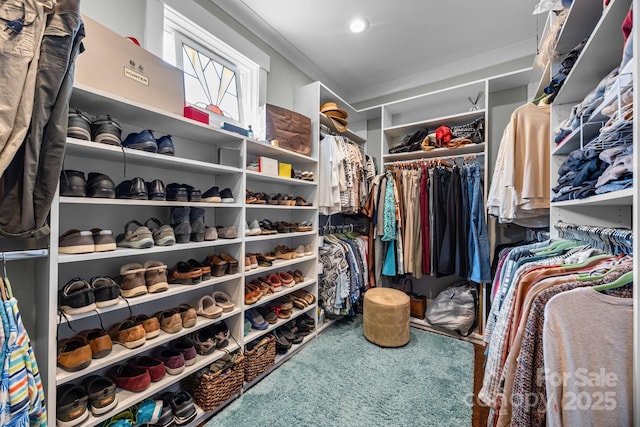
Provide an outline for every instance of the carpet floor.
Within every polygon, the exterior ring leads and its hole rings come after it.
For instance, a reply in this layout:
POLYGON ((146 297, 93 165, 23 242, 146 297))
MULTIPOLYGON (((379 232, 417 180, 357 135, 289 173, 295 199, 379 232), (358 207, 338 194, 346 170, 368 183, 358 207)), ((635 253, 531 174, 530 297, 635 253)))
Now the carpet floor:
POLYGON ((353 320, 343 320, 333 325, 303 350, 277 369, 206 423, 206 427, 223 426, 275 425, 288 426, 456 426, 470 426, 472 421, 474 362, 474 344, 411 328, 411 341, 402 348, 381 348, 369 342, 363 337, 361 316, 353 320))

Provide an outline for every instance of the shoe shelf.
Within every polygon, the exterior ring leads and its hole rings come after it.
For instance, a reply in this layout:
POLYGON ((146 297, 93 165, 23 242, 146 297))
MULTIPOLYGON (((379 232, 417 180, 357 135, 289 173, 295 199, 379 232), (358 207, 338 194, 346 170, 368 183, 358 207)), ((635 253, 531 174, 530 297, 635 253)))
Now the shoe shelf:
POLYGON ((317 186, 317 181, 309 181, 301 179, 290 178, 278 176, 267 175, 263 173, 258 172, 251 170, 246 170, 246 174, 247 180, 254 182, 265 182, 301 186, 317 186))
POLYGON ((316 257, 313 255, 308 255, 310 256, 297 257, 290 260, 278 260, 273 261, 273 265, 268 267, 260 267, 253 269, 249 271, 245 271, 245 277, 251 277, 257 275, 259 275, 276 270, 281 270, 286 267, 308 261, 316 260, 316 257))
POLYGON ((186 138, 193 140, 207 141, 212 144, 219 145, 241 145, 243 138, 238 134, 208 125, 147 105, 140 104, 122 97, 111 94, 76 83, 71 96, 70 105, 77 106, 90 111, 107 112, 112 116, 119 119, 126 118, 127 122, 136 123, 141 130, 147 128, 156 131, 186 138))
POLYGON ((169 284, 169 289, 163 292, 153 293, 148 293, 144 295, 125 299, 122 297, 118 303, 108 307, 102 308, 98 308, 94 311, 73 315, 68 315, 62 316, 60 323, 74 322, 78 320, 94 317, 96 312, 100 314, 131 308, 154 301, 158 301, 178 295, 183 295, 210 286, 234 280, 242 277, 241 273, 230 275, 226 275, 210 279, 194 285, 169 284))
POLYGON ((438 148, 428 151, 419 150, 419 151, 391 154, 385 154, 383 157, 383 162, 390 162, 406 160, 429 159, 435 159, 444 157, 461 156, 473 154, 485 154, 485 142, 475 144, 469 144, 461 146, 457 148, 438 148))
POLYGON ((470 122, 485 115, 485 110, 474 110, 476 111, 467 112, 441 117, 399 125, 388 127, 384 129, 385 135, 392 138, 398 138, 414 132, 420 128, 426 128, 431 131, 442 125, 453 126, 465 124, 470 122))
POLYGON ((597 195, 582 199, 570 200, 555 202, 551 202, 551 207, 561 207, 566 208, 566 207, 599 206, 633 206, 633 196, 634 192, 633 188, 629 188, 616 191, 597 195))
POLYGON ((152 382, 149 387, 140 392, 132 392, 127 390, 117 389, 116 393, 118 404, 115 408, 108 412, 99 416, 90 415, 88 419, 83 423, 78 426, 86 427, 95 426, 128 408, 143 400, 148 397, 161 393, 164 389, 209 365, 227 353, 239 349, 239 345, 231 340, 224 350, 215 350, 212 354, 204 356, 198 355, 195 363, 190 366, 186 366, 183 372, 177 375, 171 375, 167 373, 162 379, 156 382, 152 382))
POLYGON ((128 165, 139 165, 171 169, 180 171, 195 172, 218 175, 227 174, 241 174, 243 169, 175 156, 171 156, 147 152, 140 150, 131 149, 83 140, 71 138, 67 138, 66 147, 66 153, 70 155, 86 157, 98 157, 102 160, 118 162, 123 162, 126 155, 126 161, 128 165))
POLYGON ((169 246, 156 246, 145 249, 141 249, 119 248, 114 251, 96 252, 84 254, 58 254, 58 263, 68 263, 89 261, 100 260, 104 259, 145 255, 194 249, 206 248, 234 244, 241 243, 241 239, 224 239, 221 238, 211 241, 179 243, 169 246))
POLYGON ((245 238, 245 242, 253 242, 258 241, 273 240, 290 238, 314 235, 318 232, 314 231, 309 231, 307 232, 296 232, 261 235, 252 236, 248 236, 245 238))
POLYGON ((268 209, 285 210, 289 211, 294 210, 314 210, 318 209, 314 206, 289 206, 281 205, 259 204, 248 204, 244 206, 249 209, 268 209))
MULTIPOLYGON (((85 376, 88 374, 124 361, 162 345, 175 340, 205 327, 226 319, 237 315, 241 313, 243 307, 237 306, 230 312, 225 313, 214 319, 208 319, 198 315, 196 326, 188 328, 182 328, 178 333, 168 333, 161 330, 158 336, 147 341, 141 346, 133 349, 127 348, 120 344, 113 344, 113 348, 110 354, 100 359, 92 359, 91 363, 87 368, 74 372, 67 372, 58 367, 56 369, 56 380, 57 386, 85 376)), ((176 376, 170 376, 172 379, 176 376)))
POLYGON ((276 158, 280 161, 289 162, 298 165, 313 165, 317 164, 317 159, 281 148, 272 146, 252 139, 247 139, 246 142, 247 155, 258 157, 262 156, 276 158))
POLYGON ((622 56, 624 41, 620 26, 629 10, 632 0, 612 0, 605 9, 581 53, 570 72, 567 76, 554 101, 555 104, 579 103, 613 68, 611 64, 619 63, 622 56))
POLYGON ((291 287, 282 286, 280 291, 275 292, 271 294, 266 294, 269 296, 265 296, 257 301, 256 303, 249 305, 244 304, 245 311, 254 308, 262 306, 266 303, 270 302, 283 296, 304 288, 315 283, 317 279, 313 278, 314 279, 308 279, 291 287))
POLYGON ((315 331, 312 331, 310 334, 303 338, 303 341, 299 344, 292 344, 292 347, 284 354, 276 354, 275 361, 273 365, 269 367, 266 371, 257 376, 256 378, 249 382, 245 383, 243 390, 246 391, 255 385, 289 359, 299 352, 309 344, 316 336, 315 331))
POLYGON ((287 323, 296 318, 317 308, 317 304, 313 302, 313 304, 303 309, 298 309, 294 308, 290 317, 285 319, 278 318, 278 320, 273 324, 269 324, 267 328, 263 330, 258 330, 252 329, 251 332, 244 337, 244 342, 248 343, 262 336, 287 323))
POLYGON ((149 206, 172 207, 181 207, 186 206, 208 208, 238 208, 242 207, 242 204, 236 203, 217 203, 195 202, 160 201, 144 200, 116 199, 95 198, 87 197, 76 197, 60 196, 60 204, 102 205, 107 205, 112 206, 116 205, 129 206, 149 206))

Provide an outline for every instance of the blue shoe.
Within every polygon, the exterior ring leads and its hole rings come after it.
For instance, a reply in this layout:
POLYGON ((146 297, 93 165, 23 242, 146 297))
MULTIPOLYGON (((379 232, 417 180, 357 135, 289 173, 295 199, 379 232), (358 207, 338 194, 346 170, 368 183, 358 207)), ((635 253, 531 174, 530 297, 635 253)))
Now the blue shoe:
POLYGON ((259 330, 267 329, 268 323, 264 319, 259 313, 256 309, 250 309, 245 313, 245 317, 251 324, 252 328, 259 330))
POLYGON ((135 422, 132 427, 137 427, 149 424, 156 424, 159 420, 163 412, 163 400, 158 400, 146 399, 137 405, 134 405, 132 409, 135 416, 135 422))
POLYGON ((151 130, 144 130, 138 133, 130 133, 125 139, 122 144, 124 147, 129 148, 150 152, 156 153, 158 150, 158 144, 151 130))
POLYGON ((157 153, 162 154, 173 156, 175 155, 175 148, 172 140, 170 135, 166 135, 161 137, 157 141, 158 150, 157 153))

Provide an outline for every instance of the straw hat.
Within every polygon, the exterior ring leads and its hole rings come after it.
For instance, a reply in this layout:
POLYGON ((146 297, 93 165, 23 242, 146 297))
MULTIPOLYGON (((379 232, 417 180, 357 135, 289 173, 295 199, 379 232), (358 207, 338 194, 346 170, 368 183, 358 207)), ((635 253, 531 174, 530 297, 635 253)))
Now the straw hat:
MULTIPOLYGON (((339 108, 335 102, 326 102, 320 106, 320 111, 328 116, 333 117, 344 119, 348 118, 348 113, 344 110, 339 108)), ((346 120, 344 122, 346 126, 346 120)))

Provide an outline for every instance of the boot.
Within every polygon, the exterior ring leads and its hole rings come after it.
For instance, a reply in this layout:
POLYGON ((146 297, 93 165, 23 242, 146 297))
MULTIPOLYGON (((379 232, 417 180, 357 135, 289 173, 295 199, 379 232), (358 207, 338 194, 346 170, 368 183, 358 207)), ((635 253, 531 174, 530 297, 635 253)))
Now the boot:
POLYGON ((198 208, 192 207, 190 213, 191 239, 191 241, 200 242, 204 241, 205 231, 205 225, 204 218, 205 210, 202 208, 198 208))
POLYGON ((190 221, 190 215, 191 207, 177 207, 175 208, 171 208, 171 220, 170 224, 174 230, 175 235, 177 243, 189 243, 192 231, 190 221))

